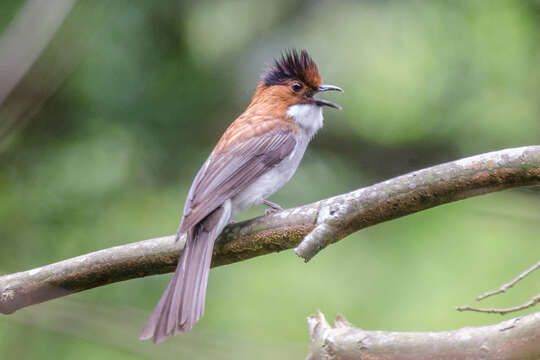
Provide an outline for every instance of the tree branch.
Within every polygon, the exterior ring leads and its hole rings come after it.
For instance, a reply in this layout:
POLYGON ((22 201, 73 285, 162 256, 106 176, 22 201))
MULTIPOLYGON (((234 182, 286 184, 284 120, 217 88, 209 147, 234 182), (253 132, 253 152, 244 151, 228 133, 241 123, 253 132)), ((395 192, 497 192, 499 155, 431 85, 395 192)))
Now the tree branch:
POLYGON ((453 331, 433 332, 405 332, 367 331, 354 327, 339 315, 332 328, 329 324, 322 313, 318 313, 307 318, 311 339, 311 351, 306 360, 332 359, 349 360, 355 359, 388 360, 425 360, 429 359, 448 360, 452 359, 471 360, 514 360, 536 359, 540 358, 540 312, 521 317, 508 320, 494 325, 478 327, 468 327, 453 331))
POLYGON ((513 312, 520 311, 534 306, 540 302, 540 294, 536 294, 538 295, 534 296, 528 301, 520 305, 515 306, 506 308, 483 308, 468 306, 468 305, 457 307, 457 311, 470 311, 486 313, 491 313, 503 315, 513 312))
POLYGON ((32 0, 27 1, 0 37, 0 68, 2 68, 2 81, 0 85, 0 106, 24 76, 48 44, 75 4, 75 0, 58 0, 46 2, 32 0), (32 26, 33 31, 29 30, 28 25, 32 26))
MULTIPOLYGON (((330 243, 335 242, 360 229, 449 202, 487 193, 516 187, 540 184, 540 146, 529 146, 498 151, 475 156, 421 170, 361 189, 310 204, 227 226, 216 243, 213 256, 213 266, 227 264, 270 253, 292 248, 298 245, 306 235, 310 234, 295 251, 306 260, 330 243)), ((77 292, 120 281, 173 271, 183 247, 183 239, 174 244, 174 236, 166 236, 102 250, 27 271, 0 276, 0 313, 9 314, 20 308, 77 292)))
POLYGON ((522 181, 527 182, 538 182, 540 160, 538 156, 539 146, 532 146, 493 152, 462 159, 410 173, 364 188, 320 202, 320 209, 315 228, 305 238, 295 250, 296 254, 308 261, 322 249, 328 245, 339 240, 353 232, 370 225, 429 208, 445 203, 521 185, 522 181))
MULTIPOLYGON (((497 313, 503 315, 505 314, 522 310, 532 307, 539 303, 540 303, 540 294, 538 294, 532 298, 528 301, 520 305, 515 306, 506 308, 483 308, 467 306, 463 306, 457 307, 457 311, 471 311, 487 313, 497 313)), ((488 297, 500 294, 506 292, 510 288, 514 286, 515 284, 540 267, 540 261, 539 261, 520 274, 515 278, 509 282, 502 285, 499 289, 487 292, 477 297, 476 300, 480 301, 488 297)))
POLYGON ((530 267, 515 278, 509 282, 504 284, 498 289, 484 293, 484 294, 479 296, 475 299, 479 301, 491 296, 506 292, 506 291, 512 287, 518 282, 534 271, 540 268, 540 261, 538 261, 538 262, 530 267))

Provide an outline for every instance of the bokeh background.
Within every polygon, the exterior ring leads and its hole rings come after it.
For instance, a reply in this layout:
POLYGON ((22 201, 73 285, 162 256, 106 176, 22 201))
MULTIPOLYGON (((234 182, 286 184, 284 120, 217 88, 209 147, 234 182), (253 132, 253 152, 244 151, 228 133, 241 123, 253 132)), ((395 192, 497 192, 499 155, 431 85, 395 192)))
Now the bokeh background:
MULTIPOLYGON (((307 48, 313 56, 326 82, 341 86, 346 92, 327 96, 343 106, 343 111, 326 110, 325 128, 317 135, 294 179, 270 200, 292 207, 351 190, 413 170, 470 155, 509 147, 540 144, 540 1, 326 1, 306 0, 250 1, 205 1, 3 0, 0 4, 0 272, 7 273, 25 270, 95 250, 175 232, 191 180, 225 128, 246 107, 262 70, 285 48, 307 48)), ((169 274, 115 284, 22 310, 11 316, 0 316, 0 357, 4 359, 169 359, 299 359, 307 353, 309 338, 305 318, 320 308, 331 320, 338 311, 360 328, 387 330, 432 331, 499 322, 501 316, 455 312, 455 306, 473 303, 476 296, 507 281, 540 259, 540 191, 529 189, 498 193, 454 203, 363 230, 330 247, 306 264, 289 251, 218 268, 211 271, 205 317, 192 332, 157 346, 137 341, 138 333, 168 282, 169 274)), ((508 293, 486 301, 484 306, 508 306, 521 304, 537 293, 540 274, 535 274, 508 293)), ((245 214, 244 219, 262 214, 262 206, 245 214)))

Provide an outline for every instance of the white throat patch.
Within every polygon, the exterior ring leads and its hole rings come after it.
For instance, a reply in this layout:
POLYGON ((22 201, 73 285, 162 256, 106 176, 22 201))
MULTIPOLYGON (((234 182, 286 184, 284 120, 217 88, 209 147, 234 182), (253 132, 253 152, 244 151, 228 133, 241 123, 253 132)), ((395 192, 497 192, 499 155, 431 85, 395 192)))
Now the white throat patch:
POLYGON ((287 111, 287 115, 295 120, 306 133, 310 138, 323 126, 323 122, 322 107, 312 104, 297 104, 289 107, 287 111))

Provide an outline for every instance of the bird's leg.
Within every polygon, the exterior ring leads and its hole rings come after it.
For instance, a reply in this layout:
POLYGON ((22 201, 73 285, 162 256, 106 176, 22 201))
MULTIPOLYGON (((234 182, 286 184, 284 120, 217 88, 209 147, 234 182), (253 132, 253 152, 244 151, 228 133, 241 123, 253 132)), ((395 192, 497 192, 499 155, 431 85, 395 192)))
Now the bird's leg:
POLYGON ((263 203, 271 208, 265 210, 265 215, 269 215, 276 212, 283 211, 283 208, 279 205, 275 203, 271 202, 267 200, 263 200, 263 203))

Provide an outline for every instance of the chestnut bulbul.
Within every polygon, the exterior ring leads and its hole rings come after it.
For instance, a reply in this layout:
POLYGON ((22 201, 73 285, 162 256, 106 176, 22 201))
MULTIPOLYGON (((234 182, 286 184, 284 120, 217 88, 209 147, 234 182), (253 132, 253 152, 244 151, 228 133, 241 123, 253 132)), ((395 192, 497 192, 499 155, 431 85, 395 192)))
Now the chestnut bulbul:
POLYGON ((227 129, 197 174, 188 193, 181 222, 176 237, 177 241, 182 234, 186 234, 186 243, 173 277, 148 321, 141 334, 140 339, 153 339, 154 343, 162 342, 169 336, 189 331, 203 314, 208 277, 215 239, 237 213, 263 202, 275 211, 281 210, 280 206, 265 200, 288 182, 295 172, 311 139, 323 125, 322 107, 327 106, 340 109, 338 105, 326 100, 315 98, 316 94, 327 91, 342 91, 339 87, 323 84, 317 66, 306 51, 291 50, 284 53, 262 76, 248 107, 227 129))

